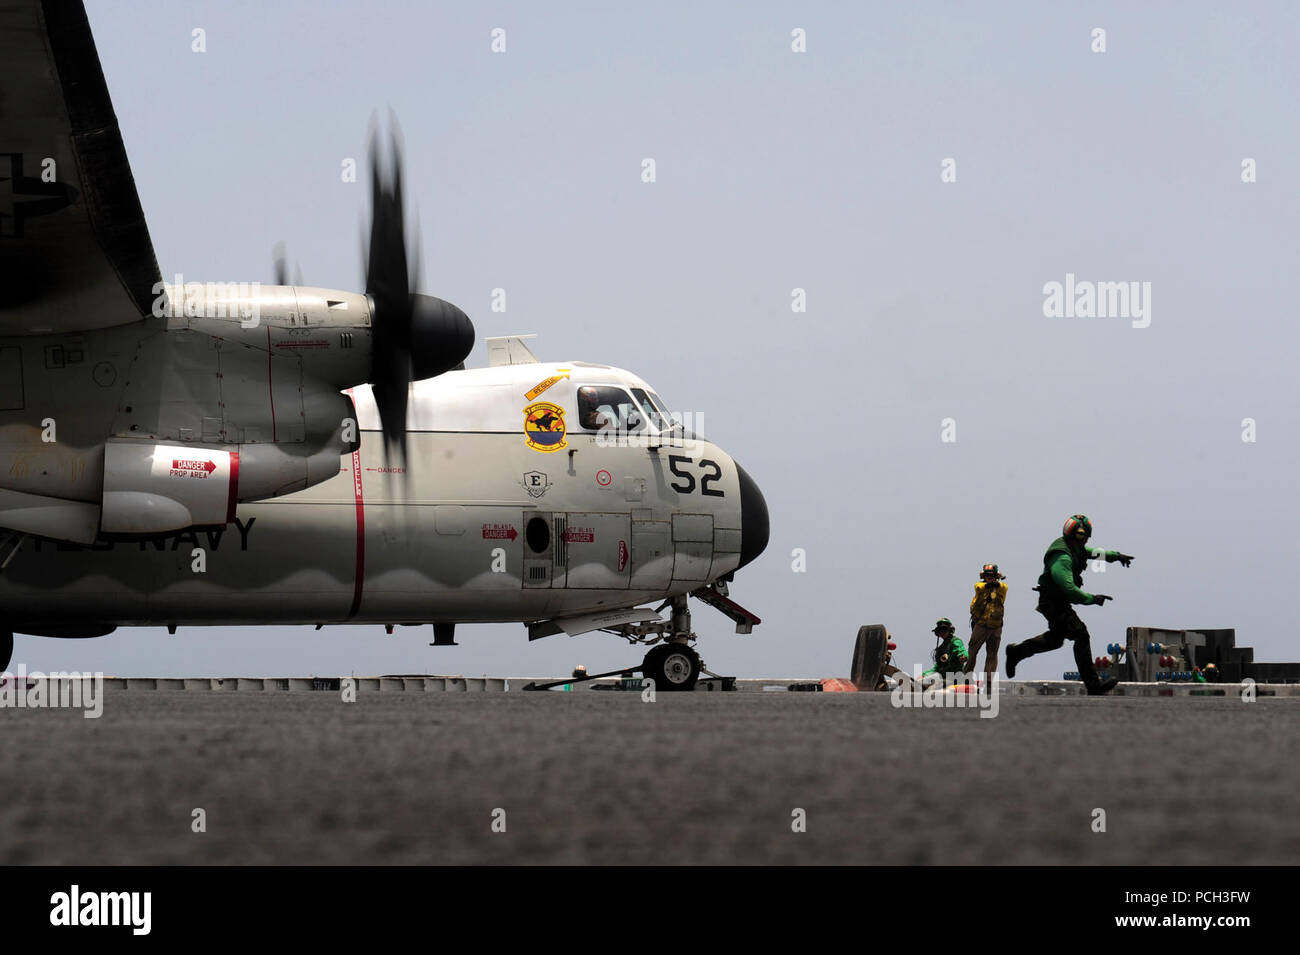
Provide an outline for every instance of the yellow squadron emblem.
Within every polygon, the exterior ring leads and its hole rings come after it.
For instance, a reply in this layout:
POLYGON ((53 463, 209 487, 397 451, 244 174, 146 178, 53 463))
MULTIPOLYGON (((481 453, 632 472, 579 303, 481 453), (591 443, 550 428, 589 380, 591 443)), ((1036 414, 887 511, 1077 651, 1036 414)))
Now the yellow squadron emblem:
POLYGON ((524 408, 524 433, 527 445, 535 451, 544 452, 554 452, 567 446, 563 407, 547 402, 536 402, 524 408))

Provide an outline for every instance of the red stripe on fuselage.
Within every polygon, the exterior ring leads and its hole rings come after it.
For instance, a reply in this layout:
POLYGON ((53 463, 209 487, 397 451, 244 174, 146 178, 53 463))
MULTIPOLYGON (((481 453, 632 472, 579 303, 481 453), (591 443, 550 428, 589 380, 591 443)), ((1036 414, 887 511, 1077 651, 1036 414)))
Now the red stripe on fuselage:
POLYGON ((356 549, 354 591, 349 618, 355 617, 359 610, 363 592, 365 565, 365 532, 363 482, 360 454, 359 448, 351 454, 351 464, 355 502, 356 530, 356 549))
POLYGON ((227 524, 235 520, 238 497, 237 492, 239 473, 239 452, 230 452, 230 471, 228 487, 228 500, 226 518, 227 524))

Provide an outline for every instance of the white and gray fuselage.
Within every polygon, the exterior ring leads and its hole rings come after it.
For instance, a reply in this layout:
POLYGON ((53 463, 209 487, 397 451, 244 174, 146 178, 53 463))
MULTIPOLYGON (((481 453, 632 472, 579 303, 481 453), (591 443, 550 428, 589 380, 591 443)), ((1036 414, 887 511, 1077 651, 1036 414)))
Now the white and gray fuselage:
POLYGON ((449 373, 412 386, 405 460, 387 457, 368 386, 351 390, 360 431, 359 449, 341 455, 337 476, 287 495, 237 505, 231 523, 152 536, 108 536, 83 544, 28 538, 0 578, 0 606, 13 630, 73 634, 80 628, 158 625, 527 622, 617 608, 688 593, 733 572, 766 545, 768 516, 757 488, 722 448, 669 427, 655 409, 609 409, 599 431, 581 421, 577 390, 586 387, 648 405, 652 389, 634 374, 607 366, 572 362, 511 364, 449 373))

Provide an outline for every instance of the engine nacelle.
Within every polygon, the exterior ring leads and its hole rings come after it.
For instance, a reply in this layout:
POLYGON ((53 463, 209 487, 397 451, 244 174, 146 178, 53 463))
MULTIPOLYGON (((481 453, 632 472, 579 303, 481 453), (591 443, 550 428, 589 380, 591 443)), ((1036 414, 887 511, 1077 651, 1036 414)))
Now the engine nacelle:
POLYGON ((233 520, 238 499, 240 455, 235 451, 115 439, 106 442, 101 520, 101 531, 111 534, 148 534, 172 531, 195 525, 223 525, 233 520))
POLYGON ((266 444, 241 446, 236 450, 111 438, 105 445, 103 496, 101 502, 100 531, 105 534, 148 535, 172 532, 193 526, 224 525, 234 520, 238 502, 259 500, 298 491, 338 475, 340 456, 350 448, 339 438, 322 447, 266 444))

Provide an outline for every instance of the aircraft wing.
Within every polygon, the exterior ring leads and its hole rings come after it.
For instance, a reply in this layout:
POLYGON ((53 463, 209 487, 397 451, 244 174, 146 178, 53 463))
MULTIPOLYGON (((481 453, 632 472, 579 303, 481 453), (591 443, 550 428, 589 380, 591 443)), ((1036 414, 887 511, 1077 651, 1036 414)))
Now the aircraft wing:
POLYGON ((0 336, 79 331, 136 322, 151 311, 159 270, 84 8, 79 0, 0 0, 0 336))

